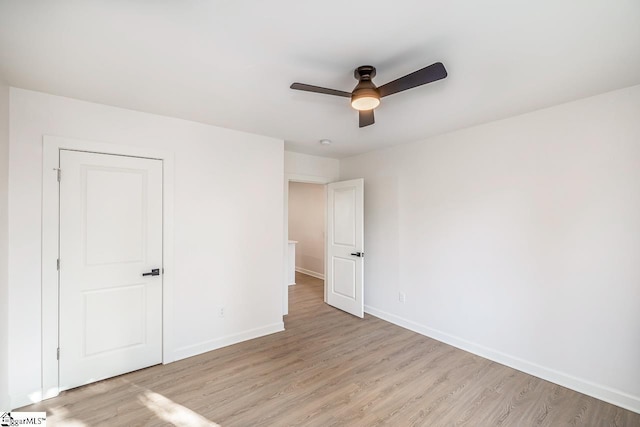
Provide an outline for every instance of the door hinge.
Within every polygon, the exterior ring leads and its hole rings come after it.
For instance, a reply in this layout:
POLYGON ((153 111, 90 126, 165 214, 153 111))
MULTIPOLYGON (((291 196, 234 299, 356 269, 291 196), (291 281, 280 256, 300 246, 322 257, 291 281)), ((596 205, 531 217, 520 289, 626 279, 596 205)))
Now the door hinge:
POLYGON ((56 169, 57 175, 57 181, 60 182, 61 180, 61 169, 59 168, 54 168, 55 171, 56 169))
POLYGON ((57 348, 57 360, 61 359, 60 358, 60 348, 57 348))
POLYGON ((57 267, 58 272, 60 269, 60 259, 57 259, 57 263, 56 261, 57 267))

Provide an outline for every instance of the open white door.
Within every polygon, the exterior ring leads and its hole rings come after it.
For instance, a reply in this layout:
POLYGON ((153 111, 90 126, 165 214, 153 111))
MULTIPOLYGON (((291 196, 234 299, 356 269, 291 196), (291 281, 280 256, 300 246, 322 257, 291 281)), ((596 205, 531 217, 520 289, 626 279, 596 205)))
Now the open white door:
POLYGON ((352 180, 328 184, 327 193, 327 246, 326 269, 327 303, 337 308, 359 317, 363 317, 364 311, 363 276, 364 238, 363 179, 352 180))
POLYGON ((60 189, 59 354, 59 388, 64 390, 160 363, 162 357, 162 161, 150 159, 74 151, 60 150, 61 179, 60 189))

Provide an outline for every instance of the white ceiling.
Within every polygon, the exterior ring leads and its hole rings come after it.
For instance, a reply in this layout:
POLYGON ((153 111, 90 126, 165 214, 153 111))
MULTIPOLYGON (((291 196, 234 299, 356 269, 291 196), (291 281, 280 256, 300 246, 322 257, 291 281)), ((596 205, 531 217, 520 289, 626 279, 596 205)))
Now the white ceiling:
POLYGON ((640 83, 640 0, 508 0, 412 1, 402 0, 369 2, 337 0, 308 1, 294 0, 251 1, 227 0, 101 0, 0 0, 0 73, 11 85, 125 108, 172 116, 284 139, 291 150, 334 157, 342 157, 433 135, 640 83), (356 114, 347 99, 290 90, 289 85, 295 81, 349 91, 356 85, 352 69, 368 63, 379 69, 375 82, 380 85, 437 61, 443 62, 450 73, 448 79, 385 98, 376 112, 376 125, 359 129, 356 114), (327 147, 317 142, 325 137, 335 142, 327 147))

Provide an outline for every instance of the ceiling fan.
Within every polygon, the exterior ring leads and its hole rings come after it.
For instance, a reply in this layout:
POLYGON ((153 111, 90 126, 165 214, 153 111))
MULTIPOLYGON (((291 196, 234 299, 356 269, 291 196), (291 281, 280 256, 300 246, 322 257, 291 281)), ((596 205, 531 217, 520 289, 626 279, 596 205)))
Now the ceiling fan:
POLYGON ((351 106, 359 112, 359 128, 365 127, 374 124, 374 110, 380 103, 381 98, 435 81, 443 79, 448 75, 443 63, 438 62, 378 87, 372 81, 376 74, 375 67, 367 65, 358 67, 354 72, 354 77, 359 81, 352 92, 348 92, 300 83, 294 83, 289 87, 292 89, 338 96, 351 98, 351 106))

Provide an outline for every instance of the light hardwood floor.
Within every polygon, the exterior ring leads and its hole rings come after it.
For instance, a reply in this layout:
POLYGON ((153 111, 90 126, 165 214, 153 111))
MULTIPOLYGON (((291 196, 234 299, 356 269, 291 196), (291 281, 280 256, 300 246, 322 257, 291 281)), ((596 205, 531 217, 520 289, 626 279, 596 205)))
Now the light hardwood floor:
POLYGON ((290 315, 285 318, 286 331, 228 347, 163 366, 153 367, 65 392, 57 397, 21 410, 47 410, 50 425, 95 426, 161 425, 282 426, 371 426, 380 425, 403 426, 640 426, 640 415, 498 364, 396 326, 371 316, 358 319, 323 304, 323 281, 296 273, 298 285, 290 287, 290 315))

